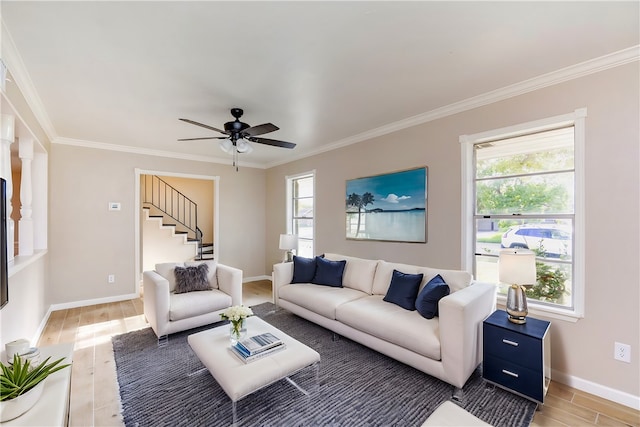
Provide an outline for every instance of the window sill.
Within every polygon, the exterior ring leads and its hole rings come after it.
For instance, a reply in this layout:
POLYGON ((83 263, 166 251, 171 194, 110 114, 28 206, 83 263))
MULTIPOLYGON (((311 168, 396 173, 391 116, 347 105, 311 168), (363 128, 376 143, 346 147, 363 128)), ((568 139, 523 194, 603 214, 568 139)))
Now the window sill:
MULTIPOLYGON (((565 310, 547 306, 538 305, 528 300, 528 307, 529 315, 537 316, 565 321, 574 323, 585 317, 573 311, 566 309, 565 310)), ((497 307, 503 310, 506 308, 506 296, 502 295, 497 295, 497 307)))
POLYGON ((40 250, 34 251, 34 254, 29 256, 16 256, 13 261, 9 263, 8 276, 9 278, 16 274, 35 262, 46 254, 48 250, 40 250))

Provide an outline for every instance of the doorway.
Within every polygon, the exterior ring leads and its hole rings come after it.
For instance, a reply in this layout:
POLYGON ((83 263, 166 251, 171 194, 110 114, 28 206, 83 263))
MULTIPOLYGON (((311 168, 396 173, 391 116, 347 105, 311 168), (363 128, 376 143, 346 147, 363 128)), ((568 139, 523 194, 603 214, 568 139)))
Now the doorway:
POLYGON ((154 265, 153 260, 145 260, 145 250, 143 242, 143 224, 144 218, 143 207, 149 205, 144 203, 144 196, 142 192, 142 187, 143 178, 149 176, 158 177, 164 181, 188 196, 189 192, 192 192, 191 197, 202 202, 199 208, 202 212, 198 214, 198 223, 203 235, 203 240, 211 244, 214 258, 218 259, 220 254, 219 241, 219 176, 208 176, 178 173, 156 170, 149 170, 135 169, 135 204, 137 208, 135 212, 135 270, 138 276, 136 283, 136 291, 139 295, 143 271, 148 268, 150 262, 154 265))

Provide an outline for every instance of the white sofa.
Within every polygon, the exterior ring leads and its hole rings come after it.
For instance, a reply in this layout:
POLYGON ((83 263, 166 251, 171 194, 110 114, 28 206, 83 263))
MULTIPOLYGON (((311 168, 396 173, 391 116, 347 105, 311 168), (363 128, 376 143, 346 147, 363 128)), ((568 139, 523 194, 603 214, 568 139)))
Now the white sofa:
POLYGON ((341 287, 334 287, 303 283, 292 284, 294 263, 275 264, 273 274, 274 299, 277 305, 313 322, 444 381, 460 389, 482 361, 481 341, 482 321, 495 310, 496 285, 487 283, 473 282, 470 274, 464 271, 437 269, 326 253, 325 260, 346 260, 341 287), (451 293, 438 302, 439 315, 431 319, 424 318, 416 311, 411 311, 389 302, 383 301, 389 287, 394 269, 407 274, 424 274, 420 289, 439 273, 449 287, 451 293))
POLYGON ((155 270, 143 272, 143 297, 144 315, 160 341, 170 334, 220 321, 220 314, 228 307, 242 304, 242 270, 211 261, 192 261, 194 262, 156 264, 155 270), (185 267, 196 266, 205 262, 208 266, 208 279, 211 290, 182 293, 175 293, 176 281, 174 273, 175 267, 185 267))

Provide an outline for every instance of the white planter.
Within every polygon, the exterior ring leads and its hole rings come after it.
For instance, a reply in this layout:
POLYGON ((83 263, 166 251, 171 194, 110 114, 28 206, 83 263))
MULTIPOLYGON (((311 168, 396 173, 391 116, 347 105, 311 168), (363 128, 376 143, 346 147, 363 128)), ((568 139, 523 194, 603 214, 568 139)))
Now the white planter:
POLYGON ((4 422, 19 417, 34 406, 41 396, 44 388, 44 384, 46 380, 44 380, 26 393, 21 395, 14 399, 4 401, 0 401, 0 422, 4 422))

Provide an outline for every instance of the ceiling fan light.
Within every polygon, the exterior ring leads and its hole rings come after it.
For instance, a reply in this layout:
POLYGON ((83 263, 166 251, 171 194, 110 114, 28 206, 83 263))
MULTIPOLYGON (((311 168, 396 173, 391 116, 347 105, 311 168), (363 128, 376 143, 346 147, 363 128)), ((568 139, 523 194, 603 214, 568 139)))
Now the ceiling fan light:
POLYGON ((232 142, 228 139, 225 139, 220 142, 220 148, 226 153, 232 153, 233 151, 233 146, 232 142))
POLYGON ((251 144, 243 139, 238 139, 236 142, 236 147, 238 152, 241 153, 249 153, 253 151, 253 148, 251 144))

